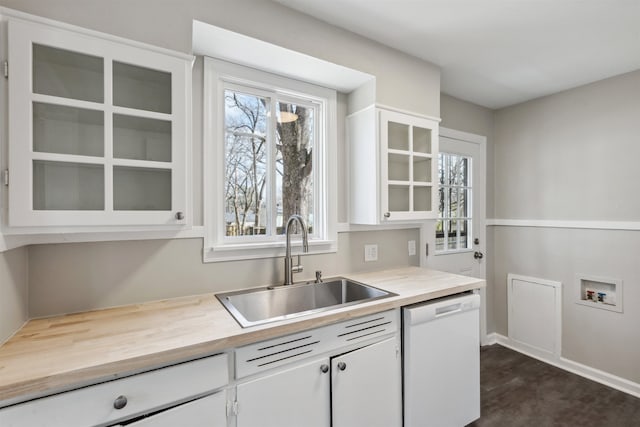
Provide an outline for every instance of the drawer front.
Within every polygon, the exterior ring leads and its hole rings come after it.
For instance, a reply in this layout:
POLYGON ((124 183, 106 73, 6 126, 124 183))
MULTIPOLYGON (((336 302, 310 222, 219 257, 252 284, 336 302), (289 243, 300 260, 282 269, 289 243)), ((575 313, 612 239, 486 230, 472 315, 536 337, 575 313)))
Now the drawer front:
POLYGON ((198 399, 165 411, 133 423, 127 424, 126 427, 176 427, 180 426, 197 427, 227 427, 226 408, 226 393, 224 390, 214 394, 198 399))
POLYGON ((76 427, 101 426, 118 422, 204 394, 228 384, 228 355, 221 354, 128 377, 38 399, 5 408, 0 411, 0 427, 76 427), (126 397, 126 403, 120 409, 116 409, 116 399, 121 406, 125 401, 126 397))
POLYGON ((236 350, 236 377, 241 378, 272 368, 320 354, 332 351, 345 346, 397 333, 400 329, 399 309, 396 309, 361 317, 294 334, 276 338, 241 347, 236 350))

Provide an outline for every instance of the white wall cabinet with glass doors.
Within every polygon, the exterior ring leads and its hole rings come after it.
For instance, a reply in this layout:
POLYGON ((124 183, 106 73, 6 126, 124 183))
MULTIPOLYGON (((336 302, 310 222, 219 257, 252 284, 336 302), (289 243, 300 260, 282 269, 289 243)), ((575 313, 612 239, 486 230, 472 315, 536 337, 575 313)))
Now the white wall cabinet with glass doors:
POLYGON ((187 55, 125 43, 110 37, 42 23, 10 18, 8 22, 9 105, 9 207, 8 226, 13 227, 38 227, 39 232, 47 232, 47 227, 86 226, 182 226, 189 223, 191 214, 187 201, 187 155, 188 143, 187 114, 189 110, 191 58, 187 55))
POLYGON ((348 116, 348 131, 350 178, 350 222, 354 224, 377 224, 428 219, 437 217, 437 186, 438 120, 434 119, 380 108, 373 106, 348 116))

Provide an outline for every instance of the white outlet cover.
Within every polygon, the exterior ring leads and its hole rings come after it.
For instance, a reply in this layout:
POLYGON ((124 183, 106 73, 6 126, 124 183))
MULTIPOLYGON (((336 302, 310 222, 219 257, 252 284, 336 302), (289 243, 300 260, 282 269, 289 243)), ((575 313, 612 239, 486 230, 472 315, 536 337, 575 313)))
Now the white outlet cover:
POLYGON ((364 248, 364 258, 365 262, 376 261, 378 260, 378 245, 376 244, 372 244, 370 245, 365 245, 364 248))
POLYGON ((411 256, 415 256, 416 254, 416 242, 415 240, 412 240, 408 241, 408 255, 411 256))

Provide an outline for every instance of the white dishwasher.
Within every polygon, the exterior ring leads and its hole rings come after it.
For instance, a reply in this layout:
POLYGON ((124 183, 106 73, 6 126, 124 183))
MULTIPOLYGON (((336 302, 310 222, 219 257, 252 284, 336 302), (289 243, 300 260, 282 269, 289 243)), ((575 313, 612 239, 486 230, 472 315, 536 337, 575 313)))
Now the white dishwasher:
POLYGON ((480 295, 467 293, 443 298, 403 308, 403 358, 404 380, 404 427, 463 427, 480 417, 479 315, 480 295))

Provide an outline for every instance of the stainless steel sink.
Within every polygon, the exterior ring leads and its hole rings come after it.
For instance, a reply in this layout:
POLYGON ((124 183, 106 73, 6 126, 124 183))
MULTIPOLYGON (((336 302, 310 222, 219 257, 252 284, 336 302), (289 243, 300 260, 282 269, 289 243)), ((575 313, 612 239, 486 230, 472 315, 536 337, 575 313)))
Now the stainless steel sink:
POLYGON ((307 283, 271 288, 258 288, 218 294, 216 296, 242 327, 247 327, 296 317, 371 301, 397 295, 392 293, 370 286, 343 278, 335 278, 319 283, 307 283))

